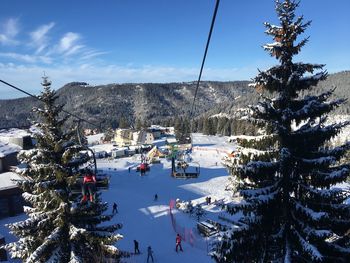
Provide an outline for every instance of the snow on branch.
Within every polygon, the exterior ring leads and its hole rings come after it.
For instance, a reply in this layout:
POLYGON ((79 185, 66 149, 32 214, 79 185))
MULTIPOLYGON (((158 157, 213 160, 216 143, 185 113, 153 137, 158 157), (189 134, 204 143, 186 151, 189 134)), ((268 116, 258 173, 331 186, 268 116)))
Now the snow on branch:
POLYGON ((40 221, 41 219, 40 217, 37 217, 33 218, 29 218, 23 221, 18 222, 6 225, 8 227, 14 232, 18 230, 22 230, 28 228, 35 228, 40 221))
POLYGON ((119 255, 121 253, 115 246, 109 245, 103 245, 103 247, 104 251, 108 253, 108 254, 115 255, 119 255))
POLYGON ((309 145, 311 141, 312 142, 313 142, 315 146, 318 141, 320 146, 326 141, 331 139, 338 135, 344 127, 348 126, 350 123, 350 121, 328 125, 327 126, 319 125, 315 125, 315 123, 311 121, 312 122, 309 121, 298 129, 292 133, 292 138, 296 141, 306 142, 306 140, 310 140, 309 145), (315 134, 319 134, 316 138, 315 134))
POLYGON ((76 254, 78 253, 75 252, 75 248, 73 245, 70 255, 70 261, 67 263, 84 263, 84 262, 83 258, 82 258, 76 254))
POLYGON ((296 209, 296 211, 298 211, 305 215, 309 218, 313 220, 314 221, 318 221, 322 219, 323 218, 328 218, 328 213, 324 212, 317 212, 309 208, 302 205, 301 203, 294 200, 292 203, 293 203, 296 209))
POLYGON ((273 185, 261 188, 252 189, 248 189, 240 190, 240 194, 244 196, 246 198, 253 198, 258 197, 262 195, 267 195, 271 193, 271 192, 276 190, 276 188, 278 188, 280 184, 280 180, 279 180, 273 184, 273 185))
POLYGON ((266 44, 262 47, 266 50, 271 51, 274 49, 280 48, 282 47, 282 43, 278 42, 275 42, 273 43, 266 44))
POLYGON ((262 204, 266 204, 276 199, 276 196, 280 193, 281 189, 279 188, 278 188, 276 190, 267 194, 264 194, 259 196, 255 198, 247 199, 250 201, 260 205, 262 204))
POLYGON ((20 238, 17 242, 13 242, 5 245, 4 248, 8 250, 12 258, 24 258, 29 252, 26 247, 26 244, 33 242, 33 241, 32 237, 27 237, 25 238, 20 238))
POLYGON ((293 232, 298 239, 300 244, 303 251, 311 257, 312 261, 319 262, 323 261, 323 257, 317 248, 310 243, 305 240, 294 228, 293 231, 292 229, 293 232))
POLYGON ((333 164, 335 164, 336 160, 337 159, 331 156, 324 156, 326 157, 321 157, 313 159, 307 159, 303 158, 301 159, 304 164, 311 167, 320 166, 324 167, 325 166, 329 166, 333 164))
POLYGON ((337 158, 343 156, 346 151, 350 150, 350 142, 346 142, 346 143, 340 146, 334 147, 336 148, 330 149, 326 148, 318 150, 315 154, 322 154, 324 156, 333 156, 337 158))
POLYGON ((56 180, 49 180, 45 181, 40 181, 34 184, 36 185, 34 187, 42 188, 47 189, 55 185, 56 184, 56 180))
POLYGON ((324 180, 333 180, 339 178, 346 178, 349 174, 349 169, 344 167, 345 168, 339 169, 341 170, 336 170, 329 173, 319 172, 316 173, 319 175, 320 175, 324 176, 324 180))
POLYGON ((244 167, 242 167, 244 171, 252 173, 258 173, 263 170, 277 170, 279 163, 280 162, 271 162, 255 161, 251 161, 244 167))
POLYGON ((303 184, 299 184, 300 187, 309 193, 313 199, 327 199, 331 201, 333 200, 335 202, 338 200, 339 196, 343 199, 344 190, 341 188, 322 189, 313 187, 303 184))
POLYGON ((69 230, 69 232, 70 240, 74 240, 79 238, 79 236, 84 235, 87 231, 87 230, 82 228, 78 228, 73 225, 70 225, 69 230))
POLYGON ((328 74, 326 71, 322 71, 314 75, 310 76, 303 77, 299 79, 299 82, 297 88, 299 90, 304 90, 317 85, 321 80, 325 80, 327 78, 328 74))
POLYGON ((315 97, 304 102, 307 103, 300 109, 292 112, 291 108, 288 108, 282 112, 282 118, 283 120, 294 119, 297 121, 308 118, 313 118, 321 116, 323 114, 327 113, 333 109, 344 103, 347 100, 343 99, 339 99, 328 103, 324 103, 320 102, 318 98, 316 97, 315 97))
POLYGON ((40 260, 43 254, 44 254, 51 244, 55 243, 60 240, 61 235, 61 231, 62 231, 60 227, 57 227, 49 236, 45 238, 45 240, 31 255, 26 261, 27 262, 33 262, 33 263, 41 261, 42 260, 40 260))

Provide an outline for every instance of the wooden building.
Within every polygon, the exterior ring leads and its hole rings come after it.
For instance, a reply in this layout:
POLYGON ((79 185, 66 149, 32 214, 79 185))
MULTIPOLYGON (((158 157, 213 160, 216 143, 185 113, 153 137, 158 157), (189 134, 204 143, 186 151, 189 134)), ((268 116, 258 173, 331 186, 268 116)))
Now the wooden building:
POLYGON ((24 201, 22 197, 22 191, 16 184, 13 180, 19 180, 23 179, 17 174, 12 172, 6 172, 4 173, 0 173, 0 218, 4 217, 13 216, 22 212, 23 212, 23 207, 24 201))

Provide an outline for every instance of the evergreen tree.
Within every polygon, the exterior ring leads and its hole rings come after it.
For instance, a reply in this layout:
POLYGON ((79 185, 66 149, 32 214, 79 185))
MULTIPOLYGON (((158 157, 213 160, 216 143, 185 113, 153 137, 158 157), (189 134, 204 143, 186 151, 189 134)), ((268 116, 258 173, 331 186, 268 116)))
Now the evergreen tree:
POLYGON ((114 129, 110 128, 108 128, 104 134, 103 139, 105 141, 109 142, 113 140, 115 135, 115 133, 114 129))
POLYGON ((218 126, 218 118, 216 117, 212 118, 210 118, 212 123, 212 129, 210 134, 212 135, 216 135, 217 134, 218 126))
POLYGON ((210 118, 209 116, 208 120, 207 129, 207 134, 210 135, 215 135, 216 133, 216 118, 210 118))
POLYGON ((201 116, 198 120, 198 132, 202 132, 203 134, 204 128, 204 118, 202 117, 201 116))
POLYGON ((225 135, 225 128, 226 124, 230 121, 225 117, 222 117, 218 119, 217 129, 216 133, 221 135, 225 135))
POLYGON ((127 120, 124 116, 122 116, 119 121, 119 124, 118 128, 123 129, 129 128, 130 126, 127 120))
POLYGON ((27 169, 20 174, 26 179, 18 182, 23 192, 23 197, 31 206, 23 207, 29 219, 8 225, 12 233, 19 237, 18 241, 5 245, 12 257, 21 259, 25 262, 57 262, 61 263, 68 262, 103 262, 112 257, 117 262, 121 253, 113 244, 123 236, 114 233, 121 225, 99 226, 100 223, 110 220, 113 215, 103 215, 107 208, 107 204, 101 202, 98 196, 95 203, 81 204, 77 197, 72 196, 71 189, 76 183, 81 165, 87 165, 86 155, 81 154, 82 147, 71 140, 75 136, 63 132, 63 125, 67 119, 59 116, 64 105, 55 106, 55 102, 58 98, 55 92, 50 89, 51 83, 44 76, 43 81, 44 90, 39 98, 44 102, 43 109, 33 109, 40 115, 40 121, 34 124, 40 132, 36 135, 37 145, 35 149, 22 152, 19 156, 20 161, 27 164, 27 169))
POLYGON ((140 119, 138 117, 136 120, 135 127, 137 131, 140 131, 142 128, 142 123, 140 119))
POLYGON ((203 134, 208 135, 210 135, 210 131, 212 130, 212 126, 211 128, 212 123, 210 122, 210 118, 205 118, 203 121, 203 134))
POLYGON ((229 167, 242 199, 242 203, 227 205, 227 211, 241 216, 234 227, 223 235, 214 255, 218 262, 350 262, 349 238, 347 232, 350 228, 350 206, 344 202, 349 196, 349 192, 335 185, 344 182, 349 174, 349 163, 344 162, 343 157, 350 148, 350 143, 336 147, 331 147, 326 143, 336 136, 348 122, 337 124, 326 124, 325 121, 328 113, 343 103, 344 99, 330 100, 334 90, 318 95, 311 95, 311 89, 320 81, 328 77, 322 65, 296 62, 292 60, 306 43, 308 38, 297 41, 297 37, 309 26, 310 22, 303 22, 303 17, 294 17, 298 2, 291 0, 282 1, 276 1, 276 10, 280 23, 279 27, 266 22, 266 33, 274 38, 275 42, 264 47, 272 56, 279 60, 280 64, 258 74, 254 81, 254 85, 258 90, 271 92, 275 97, 272 99, 264 97, 258 105, 251 108, 252 114, 249 119, 256 124, 268 123, 270 132, 244 143, 238 165, 229 167))
POLYGON ((174 128, 175 130, 175 134, 177 139, 180 144, 184 144, 191 143, 191 130, 190 123, 188 119, 184 117, 185 118, 176 118, 175 120, 175 124, 174 128))
POLYGON ((225 136, 229 136, 231 135, 231 131, 230 127, 231 129, 230 123, 231 122, 227 121, 224 126, 223 129, 223 135, 225 136))

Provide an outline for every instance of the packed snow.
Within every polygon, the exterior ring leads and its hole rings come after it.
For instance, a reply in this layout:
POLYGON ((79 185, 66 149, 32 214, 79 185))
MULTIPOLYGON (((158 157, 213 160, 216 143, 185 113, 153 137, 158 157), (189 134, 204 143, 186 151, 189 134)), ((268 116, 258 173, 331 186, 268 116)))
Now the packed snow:
MULTIPOLYGON (((200 177, 192 179, 176 179, 171 176, 171 162, 162 158, 160 164, 151 164, 151 169, 143 177, 135 170, 140 162, 140 155, 116 159, 98 159, 97 164, 99 169, 110 175, 110 182, 109 189, 102 191, 102 199, 109 203, 109 213, 111 213, 113 202, 118 204, 118 212, 109 223, 123 223, 123 228, 118 232, 125 237, 117 243, 117 247, 124 251, 133 252, 134 248, 133 239, 139 242, 140 255, 133 255, 122 260, 128 263, 146 262, 147 256, 147 247, 151 246, 154 253, 155 262, 175 263, 180 262, 214 262, 208 254, 211 244, 211 238, 206 238, 199 235, 196 227, 197 219, 177 208, 169 209, 170 203, 174 203, 176 199, 186 202, 191 200, 192 205, 201 204, 206 213, 199 221, 209 219, 218 221, 218 216, 227 217, 222 211, 220 205, 231 200, 231 193, 224 190, 228 182, 228 173, 221 163, 222 157, 235 147, 232 143, 227 142, 228 137, 206 136, 199 134, 193 134, 194 150, 190 156, 192 160, 188 172, 195 167, 200 167, 200 177), (177 231, 183 236, 183 252, 175 252, 175 240, 177 231), (205 200, 207 196, 211 196, 211 203, 207 204, 205 200), (159 199, 154 200, 155 193, 159 199)), ((0 220, 0 235, 4 235, 7 243, 12 241, 16 238, 8 233, 8 229, 3 225, 24 218, 24 214, 15 217, 11 217, 0 220)), ((95 146, 100 150, 109 151, 111 146, 107 144, 95 146)))

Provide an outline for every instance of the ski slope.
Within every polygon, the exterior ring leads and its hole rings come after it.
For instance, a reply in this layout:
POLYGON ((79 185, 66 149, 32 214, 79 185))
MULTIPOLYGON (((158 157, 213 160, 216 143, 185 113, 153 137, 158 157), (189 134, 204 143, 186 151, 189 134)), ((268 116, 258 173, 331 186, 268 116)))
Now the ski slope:
MULTIPOLYGON (((200 203, 204 204, 206 196, 211 196, 212 200, 231 200, 231 194, 225 190, 225 186, 228 182, 227 170, 222 166, 221 161, 225 151, 231 151, 234 146, 226 142, 228 137, 205 136, 200 134, 194 134, 193 138, 195 149, 191 156, 193 160, 192 166, 200 166, 201 175, 195 179, 176 179, 170 176, 171 168, 171 163, 164 159, 158 164, 151 165, 151 170, 141 177, 136 170, 139 160, 138 156, 110 160, 98 159, 98 169, 102 169, 111 176, 109 189, 102 192, 102 199, 109 203, 109 211, 111 214, 113 202, 118 203, 118 212, 113 218, 111 223, 123 223, 123 228, 118 232, 125 237, 116 244, 118 248, 125 251, 133 252, 133 240, 136 239, 139 243, 140 255, 135 255, 122 260, 128 263, 147 262, 147 247, 151 246, 154 252, 155 262, 173 263, 214 262, 207 253, 211 242, 198 235, 191 242, 187 240, 182 242, 184 252, 175 253, 175 245, 176 229, 195 230, 197 220, 187 214, 176 209, 172 210, 173 218, 169 212, 169 206, 170 200, 180 199, 186 201, 192 200, 193 204, 200 203), (158 194, 158 200, 154 201, 154 194, 158 194), (176 219, 176 228, 173 224, 176 219), (129 166, 132 169, 129 174, 129 166)), ((0 220, 0 235, 4 235, 7 242, 15 240, 4 225, 5 223, 14 222, 26 215, 0 220)), ((221 212, 220 207, 213 204, 205 205, 203 207, 206 211, 204 218, 216 219, 221 212)), ((101 150, 109 145, 98 145, 101 150)))

